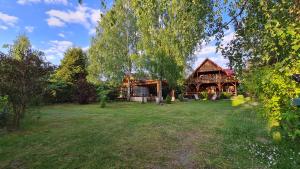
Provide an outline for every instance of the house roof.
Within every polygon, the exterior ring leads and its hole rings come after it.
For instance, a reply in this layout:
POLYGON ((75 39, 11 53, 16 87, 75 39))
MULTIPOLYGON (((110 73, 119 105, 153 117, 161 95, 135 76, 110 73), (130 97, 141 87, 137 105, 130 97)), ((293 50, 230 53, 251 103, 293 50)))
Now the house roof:
POLYGON ((188 77, 188 79, 193 76, 195 72, 196 72, 207 62, 209 62, 216 67, 216 70, 219 70, 223 72, 228 76, 230 76, 234 75, 234 71, 231 69, 224 69, 213 61, 208 58, 207 58, 191 73, 188 77))
POLYGON ((234 71, 231 69, 223 69, 223 71, 227 74, 225 75, 230 76, 234 75, 234 71))

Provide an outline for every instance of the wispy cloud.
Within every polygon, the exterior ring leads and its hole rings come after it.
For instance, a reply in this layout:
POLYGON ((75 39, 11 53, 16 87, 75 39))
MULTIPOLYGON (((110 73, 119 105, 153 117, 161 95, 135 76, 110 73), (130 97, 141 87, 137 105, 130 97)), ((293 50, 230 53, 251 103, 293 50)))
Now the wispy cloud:
POLYGON ((86 46, 81 49, 86 52, 89 50, 89 46, 86 46))
POLYGON ((62 27, 66 25, 67 24, 79 24, 83 26, 91 32, 94 32, 95 27, 100 19, 100 10, 98 10, 84 6, 78 5, 75 10, 55 10, 53 9, 46 12, 47 16, 48 14, 47 22, 49 26, 58 27, 62 27))
POLYGON ((19 18, 18 17, 6 14, 7 13, 0 12, 0 29, 6 30, 7 29, 9 28, 7 27, 15 27, 17 23, 19 18))
POLYGON ((44 0, 45 3, 52 4, 60 4, 67 5, 68 4, 68 0, 44 0))
POLYGON ((224 33, 226 34, 224 35, 222 44, 226 45, 228 43, 235 38, 236 34, 232 29, 230 29, 224 33))
POLYGON ((62 33, 60 33, 57 35, 63 38, 66 36, 62 33))
POLYGON ((53 40, 49 42, 49 46, 51 46, 47 49, 43 50, 48 61, 50 61, 55 64, 59 64, 59 61, 63 58, 64 54, 68 48, 72 47, 73 45, 73 43, 69 41, 65 41, 53 40))
POLYGON ((216 53, 216 46, 208 45, 206 46, 205 46, 201 48, 200 47, 196 50, 194 54, 197 56, 202 55, 206 55, 214 53, 216 53))
POLYGON ((26 5, 30 4, 39 3, 43 2, 47 4, 61 4, 66 5, 68 4, 68 0, 18 0, 17 3, 21 5, 26 5))
POLYGON ((41 2, 41 0, 17 0, 17 3, 23 5, 28 4, 41 2))
POLYGON ((0 24, 0 29, 5 30, 9 29, 8 28, 7 26, 1 25, 0 24))
POLYGON ((61 21, 61 20, 54 17, 51 17, 47 19, 47 22, 49 26, 60 27, 66 26, 65 25, 65 23, 61 21))
POLYGON ((32 33, 33 32, 35 28, 32 26, 25 26, 25 30, 29 33, 32 33))

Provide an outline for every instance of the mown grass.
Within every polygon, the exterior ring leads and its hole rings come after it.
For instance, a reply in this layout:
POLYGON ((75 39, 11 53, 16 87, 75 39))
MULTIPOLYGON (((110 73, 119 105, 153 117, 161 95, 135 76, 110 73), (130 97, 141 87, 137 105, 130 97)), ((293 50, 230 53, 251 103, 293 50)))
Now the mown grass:
POLYGON ((232 107, 230 101, 219 101, 215 102, 205 101, 193 101, 160 106, 154 104, 124 103, 110 103, 107 108, 101 109, 99 104, 87 105, 79 105, 69 104, 46 106, 42 107, 38 116, 27 116, 21 131, 0 135, 0 168, 40 168, 44 169, 63 168, 182 168, 300 168, 300 158, 299 145, 291 142, 274 143, 269 136, 265 126, 265 122, 258 116, 253 107, 246 106, 232 107))

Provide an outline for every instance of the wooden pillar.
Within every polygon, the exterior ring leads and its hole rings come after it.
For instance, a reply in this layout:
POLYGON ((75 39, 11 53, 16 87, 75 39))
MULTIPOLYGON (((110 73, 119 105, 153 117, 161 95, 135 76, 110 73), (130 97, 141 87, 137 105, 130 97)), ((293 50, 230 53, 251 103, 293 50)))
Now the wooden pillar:
POLYGON ((220 97, 221 91, 221 83, 220 82, 217 84, 218 88, 217 86, 218 90, 218 93, 216 92, 218 99, 220 97))
POLYGON ((237 96, 237 83, 235 81, 235 86, 234 84, 235 90, 235 96, 237 96))

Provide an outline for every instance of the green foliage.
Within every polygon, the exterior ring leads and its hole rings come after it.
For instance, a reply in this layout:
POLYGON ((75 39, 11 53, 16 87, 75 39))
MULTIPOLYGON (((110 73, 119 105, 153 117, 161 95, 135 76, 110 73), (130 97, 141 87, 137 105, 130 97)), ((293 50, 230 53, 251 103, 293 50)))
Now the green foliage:
POLYGON ((300 128, 299 108, 292 106, 292 99, 299 97, 299 93, 296 92, 300 89, 298 84, 289 77, 294 73, 300 72, 300 60, 296 61, 288 68, 282 69, 285 67, 280 63, 275 64, 275 67, 266 67, 254 70, 245 75, 245 81, 246 86, 249 91, 260 99, 264 106, 264 112, 265 116, 269 119, 269 126, 271 131, 278 132, 283 132, 282 134, 288 133, 286 134, 294 139, 300 136, 299 134, 300 128))
POLYGON ((185 101, 184 100, 183 94, 179 94, 178 97, 179 101, 181 102, 185 101))
POLYGON ((79 103, 80 104, 86 104, 92 101, 95 101, 97 97, 96 94, 96 89, 94 85, 88 82, 87 81, 85 78, 81 78, 76 82, 75 87, 75 92, 76 90, 74 97, 75 101, 79 103))
POLYGON ((171 104, 171 98, 168 94, 166 97, 165 103, 166 101, 166 104, 171 104))
POLYGON ((132 70, 136 67, 135 59, 137 58, 137 44, 138 36, 136 24, 136 18, 133 14, 133 12, 129 5, 129 1, 121 1, 117 0, 113 6, 101 19, 97 28, 97 33, 95 37, 93 37, 91 47, 89 50, 89 59, 90 63, 88 69, 89 73, 88 80, 96 84, 98 84, 103 78, 110 82, 114 84, 120 84, 126 75, 131 74, 132 70))
POLYGON ((106 106, 106 96, 102 96, 104 97, 101 97, 100 106, 101 108, 105 108, 106 106))
POLYGON ((0 128, 3 127, 5 127, 7 125, 9 118, 10 109, 8 100, 8 96, 0 96, 0 128))
POLYGON ((111 91, 111 86, 108 85, 104 83, 100 84, 97 88, 97 90, 98 98, 108 97, 107 96, 111 91))
POLYGON ((71 48, 67 50, 63 58, 59 67, 55 73, 54 78, 58 80, 62 80, 63 81, 74 85, 78 79, 82 77, 83 76, 85 77, 87 74, 86 68, 87 66, 87 59, 86 55, 82 50, 81 48, 71 48))
POLYGON ((77 82, 73 85, 69 83, 62 81, 53 81, 49 82, 48 87, 47 85, 46 91, 43 97, 45 103, 58 103, 77 102, 81 104, 87 104, 87 103, 96 101, 97 97, 96 86, 88 82, 85 78, 82 78, 77 80, 77 82))
POLYGON ((107 97, 108 95, 111 91, 109 86, 105 84, 101 84, 97 89, 98 97, 100 100, 100 106, 101 108, 105 108, 106 107, 107 97))
POLYGON ((220 99, 230 99, 231 98, 231 94, 226 92, 221 92, 220 97, 220 99))
POLYGON ((247 96, 248 94, 247 90, 246 89, 246 88, 243 83, 242 83, 238 85, 237 89, 237 93, 242 95, 247 96))
POLYGON ((13 45, 9 45, 9 44, 4 45, 4 47, 9 49, 9 52, 12 57, 17 60, 23 60, 24 54, 25 56, 27 51, 31 49, 31 45, 30 41, 26 35, 19 35, 14 41, 13 45))
POLYGON ((10 49, 8 55, 0 53, 0 95, 7 95, 9 99, 9 102, 12 106, 13 115, 12 128, 19 128, 21 118, 24 117, 26 107, 35 99, 41 96, 45 89, 46 83, 53 68, 49 63, 44 61, 42 52, 32 50, 28 44, 27 48, 18 43, 23 43, 24 36, 18 38, 21 38, 16 40, 14 45, 10 49), (14 49, 18 49, 17 54, 14 49), (19 48, 20 45, 23 48, 19 48))
MULTIPOLYGON (((141 51, 143 51, 139 59, 144 68, 149 72, 154 79, 163 80, 167 80, 169 85, 173 87, 184 78, 185 70, 189 65, 193 59, 193 54, 198 45, 205 39, 206 35, 204 30, 207 23, 207 16, 212 9, 212 4, 208 1, 191 1, 189 0, 173 1, 164 0, 160 1, 147 1, 131 0, 131 5, 137 18, 137 26, 141 37, 138 44, 141 51)), ((157 95, 161 96, 161 90, 157 95)))
POLYGON ((236 38, 229 43, 227 47, 223 48, 222 54, 230 60, 230 66, 234 67, 247 90, 254 96, 259 98, 264 108, 263 112, 269 121, 270 130, 275 132, 279 131, 284 135, 288 135, 291 139, 299 138, 300 125, 299 108, 293 107, 291 103, 292 99, 299 96, 296 91, 299 90, 299 84, 291 80, 291 75, 300 72, 300 38, 299 29, 300 23, 299 4, 292 1, 259 1, 251 0, 247 1, 243 0, 229 2, 229 9, 236 32, 236 38), (246 67, 247 71, 243 71, 246 67))
POLYGON ((233 96, 231 100, 232 104, 232 106, 237 107, 235 106, 239 106, 245 103, 246 103, 246 101, 243 95, 239 95, 237 96, 233 96))
POLYGON ((208 100, 209 98, 208 93, 206 92, 200 92, 198 95, 199 98, 204 100, 208 100))
POLYGON ((65 82, 61 80, 57 80, 53 81, 53 80, 48 83, 45 94, 44 95, 44 102, 47 103, 60 103, 73 102, 74 98, 73 96, 75 92, 74 86, 72 84, 65 82))
POLYGON ((94 85, 89 83, 86 78, 87 74, 87 57, 81 48, 69 48, 66 52, 60 66, 55 73, 48 87, 48 91, 46 96, 46 100, 53 102, 59 103, 68 102, 77 102, 81 104, 86 104, 92 101, 96 101, 96 90, 94 85))

